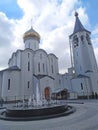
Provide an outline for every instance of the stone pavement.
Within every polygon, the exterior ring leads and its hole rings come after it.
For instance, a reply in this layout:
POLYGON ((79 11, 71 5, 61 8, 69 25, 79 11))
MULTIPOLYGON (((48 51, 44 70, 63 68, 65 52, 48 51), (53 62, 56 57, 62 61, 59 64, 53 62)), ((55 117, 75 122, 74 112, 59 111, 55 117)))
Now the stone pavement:
POLYGON ((69 105, 71 105, 75 107, 76 107, 76 112, 70 115, 63 117, 62 117, 51 119, 36 121, 28 121, 22 122, 16 121, 18 122, 12 121, 8 121, 0 120, 0 130, 98 130, 98 100, 84 100, 80 101, 70 101, 69 105), (83 102, 84 102, 84 104, 80 103, 83 102))

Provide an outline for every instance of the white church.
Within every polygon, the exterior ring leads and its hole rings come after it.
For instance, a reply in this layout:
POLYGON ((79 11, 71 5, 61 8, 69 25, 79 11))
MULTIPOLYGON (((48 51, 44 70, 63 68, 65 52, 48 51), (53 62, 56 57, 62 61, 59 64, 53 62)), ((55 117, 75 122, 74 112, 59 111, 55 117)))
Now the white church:
POLYGON ((6 101, 12 101, 19 100, 28 99, 33 96, 34 98, 36 95, 36 87, 38 86, 41 98, 50 98, 53 94, 57 94, 65 90, 69 93, 69 97, 67 98, 74 98, 89 97, 93 95, 91 94, 97 93, 98 95, 98 70, 96 61, 93 48, 90 37, 91 32, 90 32, 84 28, 80 21, 78 17, 78 13, 76 11, 75 16, 76 18, 74 30, 72 34, 69 37, 70 44, 71 60, 72 67, 68 69, 68 73, 63 74, 59 74, 58 62, 58 58, 53 54, 52 53, 48 54, 45 50, 39 48, 40 40, 40 36, 31 26, 31 29, 24 33, 23 38, 24 43, 25 47, 24 50, 18 50, 12 54, 12 55, 8 62, 8 68, 4 70, 0 71, 0 97, 1 97, 6 101))

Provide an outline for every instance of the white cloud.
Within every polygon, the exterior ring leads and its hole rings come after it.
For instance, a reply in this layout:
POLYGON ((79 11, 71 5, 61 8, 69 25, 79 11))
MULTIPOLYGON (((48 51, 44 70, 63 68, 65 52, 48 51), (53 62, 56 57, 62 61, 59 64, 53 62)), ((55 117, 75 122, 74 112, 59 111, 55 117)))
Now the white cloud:
MULTIPOLYGON (((5 50, 1 48, 0 56, 1 54, 1 57, 4 53, 4 57, 6 58, 6 61, 8 61, 8 56, 10 56, 12 52, 12 47, 14 52, 18 48, 22 49, 21 48, 23 49, 24 44, 23 43, 22 37, 24 32, 30 28, 31 24, 31 19, 33 19, 33 27, 41 36, 41 42, 40 47, 44 49, 49 53, 54 53, 59 59, 59 63, 60 71, 63 71, 70 67, 70 62, 69 43, 69 36, 72 32, 73 31, 75 18, 74 17, 74 10, 76 6, 80 4, 80 0, 61 0, 59 3, 59 0, 17 0, 17 2, 20 8, 22 9, 24 13, 23 17, 19 20, 11 20, 6 17, 6 15, 4 16, 7 21, 6 25, 4 23, 4 18, 2 18, 1 17, 0 22, 3 21, 2 25, 3 25, 7 26, 7 31, 9 31, 7 36, 5 34, 4 40, 6 41, 3 41, 2 39, 2 44, 5 42, 5 50), (6 51, 8 48, 8 54, 7 54, 3 51, 6 51), (8 39, 8 34, 10 37, 10 39, 8 39), (9 43, 9 46, 7 46, 7 43, 9 43)), ((79 13, 79 16, 83 24, 88 24, 89 26, 89 21, 86 13, 85 12, 85 8, 82 8, 81 6, 77 9, 79 13)), ((2 61, 2 66, 0 66, 1 67, 6 64, 5 60, 2 58, 0 60, 0 64, 2 61)), ((2 31, 2 35, 4 32, 5 31, 2 31)), ((3 26, 2 26, 3 28, 5 27, 3 26)), ((1 36, 1 31, 0 34, 1 36)))
POLYGON ((13 45, 12 44, 14 37, 13 31, 14 29, 14 24, 13 20, 9 20, 5 14, 1 12, 0 13, 0 68, 3 68, 7 66, 8 61, 10 54, 11 53, 12 53, 14 49, 12 47, 13 45))

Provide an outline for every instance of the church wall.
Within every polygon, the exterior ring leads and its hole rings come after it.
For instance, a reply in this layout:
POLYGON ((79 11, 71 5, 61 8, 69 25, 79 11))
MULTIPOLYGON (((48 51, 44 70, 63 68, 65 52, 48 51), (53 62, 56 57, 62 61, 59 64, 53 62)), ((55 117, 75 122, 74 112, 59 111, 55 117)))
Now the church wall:
POLYGON ((97 93, 98 95, 98 73, 88 72, 90 73, 85 74, 90 77, 91 87, 92 92, 97 93))
POLYGON ((58 60, 54 55, 50 54, 48 55, 49 63, 49 67, 48 72, 50 76, 55 77, 57 76, 55 75, 57 75, 59 71, 58 70, 58 60))
POLYGON ((98 73, 98 68, 95 56, 92 44, 89 49, 89 55, 91 62, 93 72, 97 73, 96 72, 98 73), (93 51, 92 52, 92 50, 93 50, 93 51))
POLYGON ((11 100, 15 100, 19 98, 20 94, 20 71, 11 71, 7 70, 9 71, 4 71, 3 74, 2 89, 2 97, 3 97, 5 101, 11 100))
MULTIPOLYGON (((82 51, 80 46, 82 45, 80 44, 79 40, 78 43, 76 44, 76 42, 74 41, 74 35, 71 37, 72 38, 72 48, 73 48, 73 60, 74 60, 74 67, 75 67, 75 71, 77 75, 81 74, 81 73, 84 73, 82 71, 84 69, 83 66, 81 66, 83 62, 83 59, 82 59, 82 51), (76 46, 77 45, 77 46, 76 46)), ((75 36, 76 36, 78 39, 80 36, 79 34, 76 34, 75 36)))
POLYGON ((50 92, 51 94, 54 90, 55 89, 54 85, 55 87, 54 80, 49 77, 45 76, 47 77, 42 78, 40 81, 40 90, 42 94, 42 97, 44 97, 45 93, 45 88, 48 87, 50 88, 50 92))
POLYGON ((72 85, 71 80, 74 76, 75 75, 74 68, 70 67, 72 68, 68 68, 68 73, 62 74, 60 74, 58 75, 59 79, 59 87, 64 88, 65 88, 71 92, 73 92, 74 91, 72 85))
MULTIPOLYGON (((73 91, 72 84, 71 83, 72 75, 69 75, 69 73, 65 73, 67 74, 62 75, 61 80, 61 84, 62 88, 65 88, 71 91, 73 91)), ((60 85, 60 80, 59 83, 60 85)))
POLYGON ((59 87, 58 72, 59 74, 58 65, 58 59, 55 55, 51 54, 49 54, 48 57, 48 64, 49 62, 48 69, 48 75, 54 78, 55 80, 54 79, 54 84, 55 90, 58 86, 59 87))
POLYGON ((34 69, 33 60, 34 55, 32 50, 31 52, 29 49, 27 49, 22 52, 21 67, 21 94, 24 99, 26 97, 27 99, 28 95, 32 95, 33 91, 33 73, 34 69))
POLYGON ((88 78, 76 78, 71 80, 73 89, 76 93, 77 91, 78 96, 82 96, 91 95, 92 93, 90 87, 90 82, 88 78))
POLYGON ((21 51, 18 50, 17 52, 17 56, 16 63, 18 68, 21 68, 21 51))
POLYGON ((16 66, 17 63, 16 62, 17 56, 16 58, 16 53, 13 53, 12 57, 11 61, 12 59, 12 65, 10 66, 16 66))
POLYGON ((34 74, 37 75, 39 74, 44 75, 48 75, 47 70, 47 63, 48 65, 47 61, 48 62, 47 58, 47 54, 42 50, 39 50, 35 52, 34 59, 34 66, 35 70, 34 68, 34 74))
POLYGON ((81 74, 85 74, 86 71, 92 71, 97 72, 98 70, 96 60, 94 54, 93 47, 91 43, 91 40, 89 44, 86 38, 87 33, 89 36, 90 34, 84 31, 81 32, 78 32, 70 38, 74 39, 73 38, 75 37, 73 36, 77 36, 78 40, 77 45, 76 47, 76 42, 73 41, 75 40, 72 40, 73 50, 73 55, 75 70, 77 75, 81 74), (81 40, 81 36, 83 37, 83 41, 81 40))
POLYGON ((38 50, 39 48, 39 44, 37 40, 33 38, 30 38, 26 40, 25 43, 25 48, 29 48, 33 50, 34 51, 38 50))

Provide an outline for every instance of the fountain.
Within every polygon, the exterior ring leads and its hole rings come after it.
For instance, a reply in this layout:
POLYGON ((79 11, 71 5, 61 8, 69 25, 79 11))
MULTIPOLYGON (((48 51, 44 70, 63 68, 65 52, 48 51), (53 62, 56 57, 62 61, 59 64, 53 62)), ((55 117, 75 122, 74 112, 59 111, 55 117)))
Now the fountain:
POLYGON ((31 95, 28 102, 28 106, 31 106, 32 104, 32 99, 31 95))
POLYGON ((23 101, 21 104, 22 105, 16 105, 7 107, 6 110, 2 111, 0 114, 0 119, 8 120, 17 121, 34 120, 39 120, 51 118, 63 116, 67 115, 75 111, 75 109, 73 107, 69 106, 64 102, 53 102, 51 98, 51 102, 47 103, 47 102, 44 98, 42 101, 40 94, 38 83, 36 85, 36 98, 34 98, 34 95, 29 97, 29 98, 28 102, 24 100, 23 101))
POLYGON ((41 96, 40 95, 38 83, 37 82, 36 89, 36 104, 37 106, 41 106, 42 104, 41 96))

